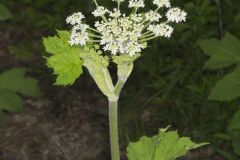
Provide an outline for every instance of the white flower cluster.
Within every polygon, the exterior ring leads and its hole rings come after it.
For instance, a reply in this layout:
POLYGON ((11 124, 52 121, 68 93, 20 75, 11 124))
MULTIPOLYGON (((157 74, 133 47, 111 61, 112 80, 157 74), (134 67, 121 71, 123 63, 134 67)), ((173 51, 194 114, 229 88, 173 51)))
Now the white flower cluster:
POLYGON ((169 10, 166 15, 168 20, 172 22, 177 22, 175 23, 181 22, 186 20, 186 17, 187 13, 178 8, 173 8, 169 9, 169 10))
POLYGON ((110 10, 109 15, 109 16, 113 18, 117 18, 121 16, 121 12, 115 8, 114 9, 112 13, 110 10))
POLYGON ((163 23, 161 24, 153 25, 149 25, 148 30, 152 32, 157 36, 167 37, 170 38, 172 33, 173 33, 173 31, 174 29, 169 25, 163 23))
POLYGON ((146 6, 145 5, 143 0, 130 0, 129 3, 129 8, 138 8, 146 6))
POLYGON ((146 20, 151 21, 149 22, 154 22, 154 21, 158 22, 161 17, 162 19, 162 16, 158 13, 151 10, 145 14, 146 18, 146 20))
POLYGON ((96 17, 98 17, 103 15, 110 12, 108 11, 110 10, 103 8, 105 7, 99 6, 98 6, 96 10, 93 12, 91 13, 96 17))
MULTIPOLYGON (((100 44, 104 46, 104 48, 103 46, 104 51, 109 51, 114 55, 118 54, 116 53, 123 54, 128 54, 131 56, 135 55, 135 54, 140 52, 144 47, 141 43, 138 42, 138 41, 142 34, 141 33, 144 27, 145 26, 140 23, 141 21, 137 22, 130 19, 127 17, 124 16, 120 17, 111 19, 110 18, 108 22, 100 21, 102 22, 96 22, 95 25, 98 31, 102 33, 102 37, 100 41, 100 44)), ((140 18, 136 14, 134 19, 138 20, 136 17, 140 18)))
POLYGON ((154 4, 158 6, 159 7, 165 7, 170 8, 171 6, 170 1, 168 0, 154 0, 153 3, 154 4))
POLYGON ((73 45, 82 45, 80 46, 86 45, 86 43, 89 39, 89 38, 87 30, 89 27, 88 25, 84 24, 80 24, 75 26, 74 26, 72 30, 72 33, 70 39, 70 44, 73 45))
POLYGON ((84 19, 85 18, 83 14, 80 12, 76 13, 75 13, 68 17, 66 20, 67 23, 73 25, 72 32, 70 39, 70 41, 69 41, 71 45, 85 45, 86 43, 89 39, 87 29, 90 27, 87 25, 82 23, 82 19, 84 19))
POLYGON ((126 0, 124 0, 112 0, 116 2, 122 2, 126 0))
POLYGON ((75 13, 68 17, 67 16, 66 22, 69 24, 73 25, 82 24, 82 19, 86 18, 85 17, 81 12, 77 12, 79 13, 75 13))
POLYGON ((137 13, 138 8, 145 6, 144 0, 129 0, 128 8, 134 8, 134 12, 127 16, 120 11, 120 5, 124 0, 112 0, 118 3, 118 7, 113 9, 114 10, 109 10, 102 6, 99 6, 96 0, 94 1, 97 7, 92 13, 95 17, 99 17, 102 19, 95 22, 94 28, 91 27, 83 23, 84 16, 79 12, 69 16, 66 20, 67 23, 72 25, 72 31, 70 39, 70 45, 85 45, 89 42, 90 43, 96 43, 100 44, 105 52, 109 52, 113 55, 119 55, 126 54, 130 56, 134 56, 135 54, 139 53, 146 47, 145 43, 150 40, 156 38, 161 37, 165 37, 170 38, 174 29, 168 24, 173 22, 178 23, 186 20, 186 12, 176 7, 172 8, 169 0, 153 0, 153 4, 157 5, 157 9, 149 11, 145 13, 137 13), (166 20, 162 22, 158 22, 164 18, 158 11, 163 7, 168 8, 165 16, 166 20))

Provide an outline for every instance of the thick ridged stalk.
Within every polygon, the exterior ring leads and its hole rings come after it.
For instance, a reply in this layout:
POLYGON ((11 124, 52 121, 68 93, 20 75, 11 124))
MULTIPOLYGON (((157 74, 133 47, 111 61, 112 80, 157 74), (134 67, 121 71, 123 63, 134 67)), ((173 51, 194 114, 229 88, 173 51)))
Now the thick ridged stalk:
MULTIPOLYGON (((120 160, 120 151, 119 142, 118 125, 118 99, 115 101, 113 101, 109 100, 109 123, 110 135, 111 153, 112 160, 120 160)), ((118 80, 118 82, 116 86, 115 87, 114 94, 118 97, 125 83, 123 80, 118 80)))
POLYGON ((120 160, 119 142, 118 135, 118 100, 116 101, 109 101, 109 122, 110 136, 111 152, 111 154, 112 160, 120 160))

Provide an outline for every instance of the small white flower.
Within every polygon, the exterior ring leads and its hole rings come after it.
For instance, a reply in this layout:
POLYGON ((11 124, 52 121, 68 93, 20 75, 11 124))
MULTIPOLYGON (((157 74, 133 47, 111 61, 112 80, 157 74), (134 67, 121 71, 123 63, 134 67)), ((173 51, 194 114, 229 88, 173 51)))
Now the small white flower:
POLYGON ((186 17, 187 13, 184 11, 178 8, 171 8, 171 10, 170 8, 166 14, 168 21, 179 23, 178 22, 186 21, 186 17))
POLYGON ((148 30, 154 33, 156 37, 157 36, 161 36, 169 38, 171 37, 171 33, 172 34, 174 29, 170 26, 166 24, 162 23, 163 24, 153 25, 149 25, 148 30))
POLYGON ((103 15, 109 12, 109 10, 101 6, 98 6, 96 10, 91 13, 96 17, 102 16, 103 15))
POLYGON ((124 0, 117 0, 121 2, 126 1, 124 0))
POLYGON ((145 0, 130 0, 129 3, 129 8, 137 8, 144 7, 145 6, 144 1, 145 0))
POLYGON ((129 43, 127 46, 127 47, 129 51, 129 55, 132 56, 136 55, 136 53, 140 53, 141 51, 144 47, 142 44, 136 43, 129 43))
POLYGON ((114 8, 113 12, 110 12, 109 16, 115 18, 120 17, 121 16, 121 12, 115 8, 114 8))
POLYGON ((141 22, 143 19, 141 14, 132 14, 131 17, 132 20, 136 22, 141 22))
POLYGON ((122 16, 117 18, 111 19, 110 18, 108 22, 103 21, 99 22, 96 22, 95 25, 96 28, 102 35, 100 42, 100 44, 104 46, 103 47, 104 51, 110 51, 112 55, 119 54, 128 54, 132 56, 141 51, 143 47, 138 41, 141 36, 141 32, 143 31, 144 27, 140 22, 141 22, 141 15, 135 15, 133 16, 134 18, 125 17, 123 14, 122 16))
POLYGON ((124 0, 112 0, 116 2, 122 2, 126 0, 124 0))
POLYGON ((89 38, 87 30, 89 27, 89 26, 85 24, 82 24, 74 26, 71 33, 70 42, 71 45, 80 45, 82 46, 86 44, 86 43, 89 39, 89 38))
POLYGON ((82 45, 80 46, 86 45, 87 40, 89 40, 88 33, 86 32, 83 33, 79 32, 75 32, 77 33, 73 32, 71 35, 70 40, 70 44, 73 45, 82 45))
POLYGON ((154 0, 153 3, 154 4, 158 6, 159 8, 162 7, 170 8, 171 6, 171 4, 169 0, 154 0))
POLYGON ((79 32, 86 32, 89 27, 89 25, 85 24, 80 24, 75 26, 74 26, 72 30, 72 31, 79 32))
POLYGON ((82 23, 82 19, 83 19, 86 17, 80 12, 76 13, 75 13, 68 17, 67 17, 66 21, 67 23, 72 25, 81 24, 82 23))
POLYGON ((158 22, 161 17, 162 19, 162 16, 158 13, 151 10, 145 14, 146 20, 151 21, 149 22, 154 22, 154 21, 158 22))
POLYGON ((107 44, 103 47, 104 51, 111 51, 111 54, 116 55, 118 53, 119 49, 119 47, 117 43, 115 42, 111 42, 113 43, 109 43, 107 44))

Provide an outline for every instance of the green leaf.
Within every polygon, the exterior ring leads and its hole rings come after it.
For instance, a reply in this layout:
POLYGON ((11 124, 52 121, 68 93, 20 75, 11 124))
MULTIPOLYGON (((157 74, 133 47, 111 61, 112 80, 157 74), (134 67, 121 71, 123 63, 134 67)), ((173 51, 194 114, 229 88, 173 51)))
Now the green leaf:
POLYGON ((43 38, 43 43, 45 47, 46 51, 52 54, 60 54, 67 49, 70 49, 68 50, 67 51, 68 52, 72 52, 76 51, 75 52, 79 50, 79 48, 78 47, 70 46, 69 42, 68 42, 70 37, 70 33, 67 31, 57 31, 58 35, 56 36, 51 37, 43 38))
POLYGON ((240 110, 238 110, 234 115, 232 119, 228 128, 229 130, 233 130, 238 129, 240 130, 240 110))
POLYGON ((216 149, 216 152, 220 154, 222 156, 228 160, 236 160, 236 159, 235 155, 232 154, 225 150, 220 149, 216 149))
POLYGON ((10 70, 5 72, 0 75, 0 91, 4 91, 14 93, 19 93, 26 96, 32 96, 36 97, 41 95, 41 93, 37 84, 38 83, 36 79, 32 78, 26 78, 25 75, 26 70, 24 69, 18 68, 14 68, 10 70))
POLYGON ((240 135, 237 136, 239 137, 235 137, 232 142, 232 145, 236 154, 239 155, 240 155, 240 137, 239 139, 240 135))
POLYGON ((44 45, 46 49, 46 51, 52 54, 53 55, 48 58, 47 59, 47 65, 54 70, 54 74, 57 75, 56 85, 72 85, 75 81, 82 73, 82 66, 83 62, 80 58, 80 53, 83 52, 83 48, 74 46, 71 46, 68 41, 69 41, 70 33, 67 31, 58 31, 58 36, 51 37, 45 38, 43 40, 44 45))
POLYGON ((229 101, 233 100, 238 97, 240 96, 240 80, 239 82, 240 76, 240 66, 238 66, 233 72, 228 74, 218 81, 215 86, 212 90, 209 97, 207 98, 210 100, 225 101, 229 101))
POLYGON ((3 117, 3 109, 4 111, 15 112, 20 112, 22 109, 22 101, 19 95, 19 94, 27 96, 32 96, 34 97, 42 95, 37 84, 37 80, 32 78, 26 78, 25 75, 26 70, 24 69, 18 68, 14 68, 7 71, 6 71, 0 75, 0 122, 3 117))
POLYGON ((155 150, 155 148, 157 141, 156 137, 151 138, 144 136, 139 140, 139 142, 134 143, 130 143, 127 149, 128 155, 128 159, 131 160, 152 160, 153 155, 155 150))
POLYGON ((5 93, 0 93, 0 111, 3 110, 5 110, 11 112, 20 112, 22 109, 22 101, 21 99, 17 94, 8 92, 3 92, 5 93))
POLYGON ((205 54, 209 55, 210 59, 205 63, 205 68, 214 69, 220 69, 234 65, 238 65, 237 66, 233 73, 228 74, 218 81, 216 85, 212 90, 209 97, 208 98, 209 100, 226 101, 231 101, 240 96, 240 84, 239 80, 240 76, 240 69, 239 65, 240 59, 240 41, 230 33, 226 33, 224 38, 220 41, 216 39, 204 40, 199 43, 205 54))
POLYGON ((12 14, 7 7, 0 3, 0 21, 2 21, 10 19, 12 16, 12 14))
POLYGON ((18 68, 14 68, 10 70, 5 72, 0 75, 0 88, 1 92, 3 90, 13 92, 20 93, 27 96, 34 96, 36 97, 41 95, 41 93, 37 85, 37 80, 33 78, 28 78, 24 77, 26 70, 24 69, 18 68))
POLYGON ((210 58, 205 64, 205 68, 212 69, 219 69, 223 68, 228 67, 235 64, 239 64, 240 60, 240 41, 230 33, 226 33, 226 34, 222 41, 220 41, 216 39, 212 39, 206 40, 199 42, 199 44, 202 49, 206 55, 210 56, 210 58))
POLYGON ((214 137, 218 138, 222 140, 225 140, 230 141, 231 140, 231 136, 225 133, 218 133, 214 134, 214 137))
POLYGON ((8 49, 10 53, 11 54, 12 54, 16 60, 31 60, 29 59, 33 58, 33 51, 34 53, 33 49, 28 46, 26 45, 28 44, 22 43, 24 44, 15 45, 17 46, 10 45, 9 44, 8 49))
POLYGON ((240 130, 235 130, 233 131, 228 131, 228 133, 231 137, 232 142, 232 146, 234 150, 234 152, 238 155, 240 155, 240 130))
POLYGON ((168 131, 167 133, 167 129, 160 129, 158 135, 152 137, 148 137, 144 136, 137 142, 133 143, 130 143, 127 149, 128 154, 128 159, 131 160, 174 160, 178 157, 186 155, 187 151, 200 147, 207 144, 207 143, 196 144, 187 137, 182 137, 181 139, 176 131, 168 131))
POLYGON ((49 67, 54 69, 54 74, 58 75, 57 76, 56 85, 72 85, 75 81, 82 73, 82 62, 80 59, 79 55, 76 53, 63 53, 61 54, 57 54, 48 58, 47 62, 49 67))

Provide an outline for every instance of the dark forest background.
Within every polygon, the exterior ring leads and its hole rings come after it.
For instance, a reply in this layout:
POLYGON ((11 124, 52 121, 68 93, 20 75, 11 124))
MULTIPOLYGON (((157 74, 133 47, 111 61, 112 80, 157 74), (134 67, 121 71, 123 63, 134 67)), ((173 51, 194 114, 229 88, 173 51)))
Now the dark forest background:
MULTIPOLYGON (((129 141, 136 141, 141 135, 153 135, 158 129, 170 125, 172 129, 177 129, 181 135, 192 137, 196 142, 210 142, 209 146, 191 153, 184 159, 209 160, 240 160, 240 110, 239 106, 240 86, 240 71, 236 72, 240 58, 240 4, 240 0, 172 0, 173 6, 181 6, 188 14, 186 23, 176 24, 173 36, 169 39, 160 39, 152 41, 151 47, 147 48, 140 59, 136 62, 133 73, 123 91, 120 101, 120 138, 122 149, 122 157, 125 158, 125 149, 129 141), (225 65, 230 61, 227 56, 231 55, 235 62, 225 65), (213 43, 213 38, 220 42, 213 43), (214 59, 209 63, 209 57, 214 59), (231 38, 226 37, 227 33, 231 38)), ((55 78, 45 64, 44 56, 46 56, 42 42, 42 37, 53 35, 59 30, 69 29, 65 22, 65 18, 73 12, 81 11, 85 14, 89 22, 95 22, 91 13, 94 9, 94 3, 90 0, 0 0, 0 117, 1 121, 0 136, 0 160, 60 160, 64 159, 87 160, 104 160, 109 159, 107 102, 100 92, 87 72, 72 86, 64 87, 53 85, 55 78)), ((111 0, 98 0, 100 4, 111 7, 113 4, 111 0)), ((114 66, 111 73, 115 74, 114 66)))

